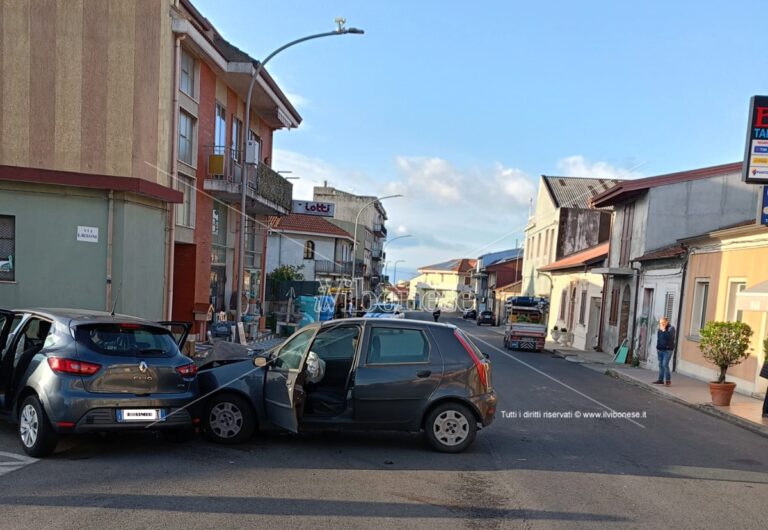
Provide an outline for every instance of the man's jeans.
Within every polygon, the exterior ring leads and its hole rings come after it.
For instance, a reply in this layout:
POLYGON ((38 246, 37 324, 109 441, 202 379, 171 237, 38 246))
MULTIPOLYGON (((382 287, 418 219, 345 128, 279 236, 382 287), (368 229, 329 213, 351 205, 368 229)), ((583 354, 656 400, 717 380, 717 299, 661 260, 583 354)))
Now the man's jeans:
POLYGON ((671 373, 669 365, 671 358, 672 354, 672 350, 657 350, 658 355, 659 369, 659 374, 658 381, 671 381, 671 373))

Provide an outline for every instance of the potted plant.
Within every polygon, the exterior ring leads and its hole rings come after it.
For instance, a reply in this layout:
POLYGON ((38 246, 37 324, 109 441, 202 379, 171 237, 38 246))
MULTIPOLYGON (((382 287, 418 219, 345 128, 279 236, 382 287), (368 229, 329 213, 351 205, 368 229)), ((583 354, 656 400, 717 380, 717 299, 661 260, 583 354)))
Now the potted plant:
POLYGON ((700 340, 699 347, 704 357, 718 367, 720 371, 717 380, 709 383, 713 404, 721 406, 729 406, 736 384, 725 381, 727 369, 740 363, 749 356, 750 337, 754 334, 749 325, 741 322, 720 322, 710 321, 700 331, 700 340))
POLYGON ((554 341, 556 342, 559 340, 560 336, 560 332, 558 326, 554 326, 551 332, 551 335, 554 341))

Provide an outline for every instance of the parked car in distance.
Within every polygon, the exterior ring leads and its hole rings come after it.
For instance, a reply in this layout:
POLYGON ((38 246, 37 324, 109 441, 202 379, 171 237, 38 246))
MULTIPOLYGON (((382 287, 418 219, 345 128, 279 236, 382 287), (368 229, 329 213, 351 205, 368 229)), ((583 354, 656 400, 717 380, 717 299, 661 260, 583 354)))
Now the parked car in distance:
POLYGON ((98 431, 140 429, 148 428, 189 432, 195 424, 191 413, 184 407, 197 397, 196 365, 180 351, 190 327, 182 323, 146 321, 138 318, 101 312, 69 309, 36 309, 30 310, 0 311, 0 416, 17 424, 19 437, 25 452, 34 457, 46 456, 54 451, 60 434, 98 431))
POLYGON ((491 325, 495 325, 495 317, 493 312, 485 310, 479 313, 477 317, 477 325, 481 325, 486 324, 491 325))
POLYGON ((462 317, 463 319, 468 320, 466 319, 475 320, 477 317, 477 310, 475 309, 468 309, 463 312, 462 317))
POLYGON ((405 318, 405 310, 398 304, 390 303, 374 304, 364 315, 364 318, 405 318))
POLYGON ((210 395, 203 407, 202 430, 213 441, 232 444, 246 441, 258 430, 284 429, 293 432, 304 430, 375 430, 424 432, 431 445, 440 452, 460 452, 471 445, 478 429, 493 422, 497 399, 492 387, 490 362, 462 331, 454 326, 414 320, 364 319, 337 320, 311 324, 298 331, 271 353, 251 359, 224 361, 201 366, 198 374, 201 393, 210 395))

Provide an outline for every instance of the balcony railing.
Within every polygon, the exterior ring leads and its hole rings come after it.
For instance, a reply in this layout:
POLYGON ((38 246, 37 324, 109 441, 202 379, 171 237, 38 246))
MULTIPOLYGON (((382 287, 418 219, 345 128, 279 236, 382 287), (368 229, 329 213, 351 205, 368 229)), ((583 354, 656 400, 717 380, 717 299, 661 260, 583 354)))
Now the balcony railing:
POLYGON ((241 192, 240 186, 243 181, 243 172, 246 174, 246 197, 251 200, 248 205, 248 209, 255 213, 262 213, 272 215, 288 214, 291 210, 292 190, 292 184, 278 173, 260 161, 257 165, 243 164, 239 150, 217 146, 207 147, 206 190, 223 195, 226 200, 236 202, 241 192))
POLYGON ((384 224, 382 223, 374 223, 374 234, 381 237, 386 237, 387 235, 387 230, 384 224))
POLYGON ((328 260, 315 260, 315 274, 324 274, 335 275, 350 276, 352 271, 352 261, 343 262, 339 262, 328 260))
POLYGON ((358 277, 364 276, 366 275, 368 271, 366 266, 363 260, 355 260, 355 276, 358 277))
POLYGON ((384 256, 382 249, 379 249, 375 248, 371 250, 371 255, 372 259, 377 260, 382 260, 384 256))

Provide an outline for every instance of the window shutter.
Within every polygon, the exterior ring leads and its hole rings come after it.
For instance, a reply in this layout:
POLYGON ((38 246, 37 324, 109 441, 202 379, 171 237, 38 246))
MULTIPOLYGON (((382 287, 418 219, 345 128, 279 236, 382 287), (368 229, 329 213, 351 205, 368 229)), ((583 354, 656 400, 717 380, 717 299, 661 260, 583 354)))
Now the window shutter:
POLYGON ((675 292, 667 292, 665 298, 665 304, 664 315, 671 323, 672 319, 672 316, 674 304, 675 292))

